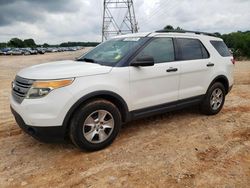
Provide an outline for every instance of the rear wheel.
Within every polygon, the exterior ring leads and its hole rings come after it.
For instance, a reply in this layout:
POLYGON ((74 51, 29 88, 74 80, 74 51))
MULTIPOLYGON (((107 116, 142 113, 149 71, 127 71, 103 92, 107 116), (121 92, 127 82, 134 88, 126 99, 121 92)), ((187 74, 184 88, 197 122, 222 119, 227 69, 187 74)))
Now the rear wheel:
POLYGON ((117 107, 112 103, 106 100, 98 99, 99 100, 92 101, 81 107, 79 109, 73 117, 71 122, 70 131, 70 137, 72 141, 75 145, 81 149, 88 150, 92 150, 90 151, 102 149, 111 144, 116 137, 120 129, 121 125, 121 116, 119 111, 117 107))
POLYGON ((218 113, 222 108, 224 104, 226 92, 225 93, 225 88, 222 83, 218 82, 216 82, 209 88, 203 101, 200 107, 202 113, 206 114, 207 115, 213 115, 218 113))

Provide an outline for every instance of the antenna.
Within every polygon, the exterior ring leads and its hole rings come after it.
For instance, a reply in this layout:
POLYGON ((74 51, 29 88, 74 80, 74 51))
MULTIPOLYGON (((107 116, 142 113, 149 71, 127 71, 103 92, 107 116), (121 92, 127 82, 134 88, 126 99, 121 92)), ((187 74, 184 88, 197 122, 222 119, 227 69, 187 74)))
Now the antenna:
POLYGON ((110 36, 121 35, 121 34, 134 33, 138 32, 138 29, 135 14, 133 2, 133 0, 104 0, 103 18, 102 31, 102 41, 107 40, 110 36), (119 17, 122 13, 123 17, 119 19, 119 17))

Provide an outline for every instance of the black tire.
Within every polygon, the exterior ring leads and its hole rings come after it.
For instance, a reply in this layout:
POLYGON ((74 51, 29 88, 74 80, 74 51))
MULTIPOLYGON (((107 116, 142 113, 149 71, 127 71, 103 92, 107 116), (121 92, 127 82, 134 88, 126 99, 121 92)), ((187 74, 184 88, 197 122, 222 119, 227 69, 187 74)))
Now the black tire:
POLYGON ((218 113, 222 108, 224 104, 226 93, 225 88, 223 84, 219 82, 216 82, 212 85, 211 85, 206 94, 205 97, 200 106, 200 109, 203 114, 210 115, 214 115, 218 113), (210 102, 212 99, 212 95, 214 91, 215 91, 218 90, 222 91, 222 101, 220 105, 217 109, 213 109, 213 108, 210 102))
MULTIPOLYGON (((121 115, 117 107, 112 103, 106 100, 100 99, 96 99, 96 100, 88 102, 88 103, 80 107, 77 111, 72 118, 69 133, 70 138, 74 145, 83 150, 93 151, 102 149, 106 147, 112 143, 116 137, 120 130, 122 121, 121 119, 121 115), (97 143, 92 143, 92 141, 95 142, 95 140, 90 141, 85 138, 84 134, 85 128, 84 129, 85 122, 87 119, 89 117, 97 111, 102 111, 107 111, 112 119, 113 125, 112 131, 110 132, 108 137, 103 142, 97 143)), ((98 133, 97 138, 98 139, 100 139, 98 133)), ((99 119, 99 114, 98 117, 99 119)), ((91 132, 93 131, 88 131, 91 132)))

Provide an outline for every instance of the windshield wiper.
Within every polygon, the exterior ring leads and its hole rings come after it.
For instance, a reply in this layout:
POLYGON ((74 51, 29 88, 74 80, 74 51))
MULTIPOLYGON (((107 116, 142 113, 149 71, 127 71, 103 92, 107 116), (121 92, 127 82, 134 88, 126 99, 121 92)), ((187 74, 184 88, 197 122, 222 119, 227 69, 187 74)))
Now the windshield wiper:
POLYGON ((87 58, 83 58, 81 59, 77 59, 77 61, 82 61, 94 63, 97 62, 93 59, 87 58))

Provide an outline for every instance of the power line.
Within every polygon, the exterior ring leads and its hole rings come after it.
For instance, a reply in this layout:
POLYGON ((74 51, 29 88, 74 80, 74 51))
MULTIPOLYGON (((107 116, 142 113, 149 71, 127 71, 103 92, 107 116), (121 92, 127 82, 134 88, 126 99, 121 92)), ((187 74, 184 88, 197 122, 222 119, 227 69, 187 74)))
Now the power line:
POLYGON ((169 0, 166 0, 164 3, 157 7, 158 8, 153 9, 152 13, 148 16, 143 18, 141 22, 139 23, 142 24, 143 24, 147 22, 147 24, 149 20, 153 20, 151 19, 156 15, 161 11, 162 11, 164 7, 168 6, 169 0))
MULTIPOLYGON (((149 25, 150 22, 151 24, 151 22, 156 20, 152 18, 157 15, 157 16, 162 17, 164 15, 168 15, 171 9, 173 9, 175 6, 176 8, 176 6, 178 2, 177 1, 171 2, 174 4, 170 4, 170 2, 164 1, 166 2, 159 6, 158 8, 155 12, 154 14, 150 15, 150 18, 146 20, 146 19, 142 22, 140 22, 140 25, 144 25, 145 24, 149 25)), ((154 21, 154 26, 155 24, 155 23, 157 24, 157 22, 155 22, 154 21)), ((162 25, 160 24, 162 23, 158 24, 159 26, 162 25)))
MULTIPOLYGON (((163 11, 163 13, 161 10, 160 14, 157 15, 160 17, 162 17, 164 14, 164 16, 169 15, 169 10, 173 9, 175 6, 176 8, 176 6, 178 2, 175 1, 170 7, 169 5, 169 9, 167 11, 163 11)), ((163 24, 161 24, 161 22, 160 24, 157 24, 157 28, 158 27, 163 24)), ((150 23, 152 21, 151 19, 150 23)), ((154 25, 155 25, 155 24, 154 23, 154 25)))
POLYGON ((103 41, 109 38, 110 36, 115 35, 130 33, 134 33, 138 32, 137 22, 136 20, 133 2, 133 0, 104 0, 103 8, 103 14, 102 35, 102 41, 103 41), (114 16, 114 12, 118 9, 118 16, 120 15, 120 11, 125 11, 124 16, 122 20, 117 20, 119 19, 114 16))

